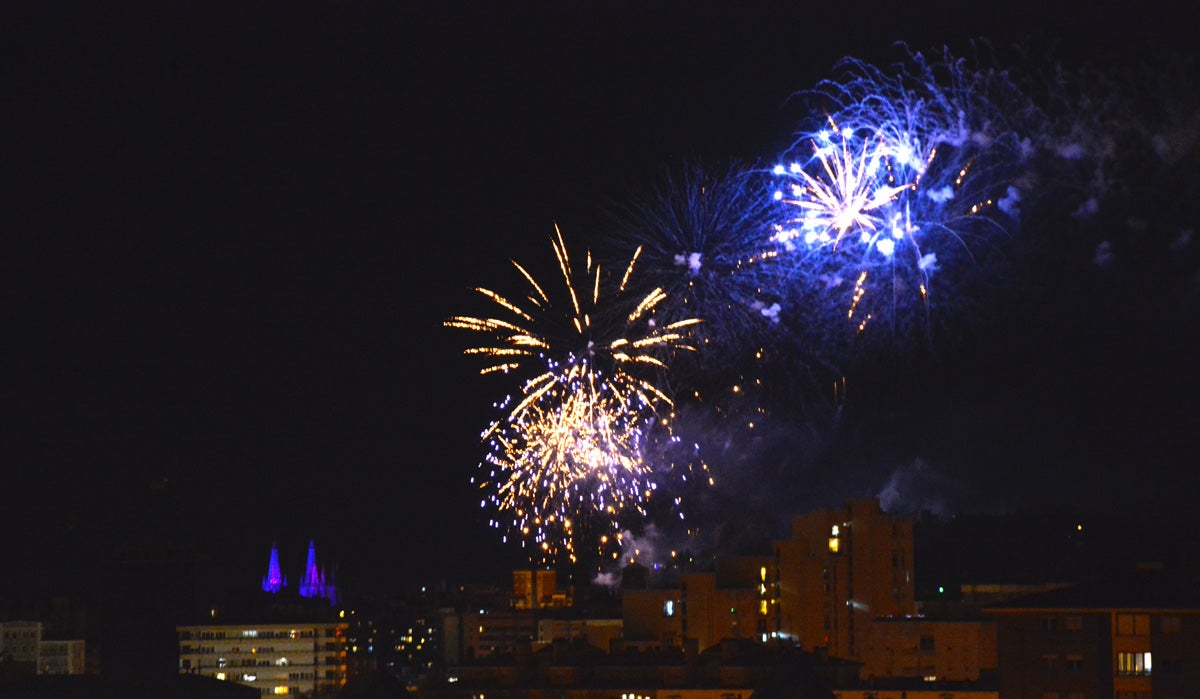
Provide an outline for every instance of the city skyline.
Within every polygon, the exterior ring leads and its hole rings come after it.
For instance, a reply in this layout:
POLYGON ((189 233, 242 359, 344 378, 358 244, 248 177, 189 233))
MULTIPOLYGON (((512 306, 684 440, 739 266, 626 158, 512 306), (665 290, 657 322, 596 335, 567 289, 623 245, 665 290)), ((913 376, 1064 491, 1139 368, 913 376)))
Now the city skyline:
MULTIPOLYGON (((84 560, 92 575, 112 550, 168 545, 231 556, 212 564, 254 583, 273 539, 292 550, 310 539, 358 585, 469 571, 456 542, 477 542, 477 556, 504 568, 521 553, 499 542, 470 482, 485 451, 478 438, 508 386, 481 376, 443 320, 470 310, 472 286, 504 285, 510 258, 545 268, 555 224, 582 247, 603 243, 608 212, 691 158, 771 164, 793 143, 802 113, 792 95, 816 85, 844 55, 883 65, 902 58, 896 40, 916 50, 968 52, 978 36, 1003 53, 1026 38, 1033 53, 1057 40, 1064 62, 1132 65, 1139 46, 1170 44, 1183 30, 1171 19, 1068 4, 1047 17, 1028 5, 951 15, 925 7, 899 18, 767 5, 746 10, 607 9, 362 8, 331 19, 310 8, 214 12, 66 9, 58 16, 26 9, 9 23, 13 93, 10 165, 23 176, 11 195, 9 231, 16 244, 15 420, 5 479, 10 520, 45 523, 14 544, 14 556, 53 584, 84 560), (1091 33, 1066 33, 1079 17, 1090 20, 1091 33)), ((1097 252, 1027 273, 1013 258, 1013 278, 1029 285, 985 299, 982 312, 917 361, 874 363, 847 376, 847 398, 836 423, 784 425, 750 450, 754 463, 715 459, 712 512, 760 511, 763 527, 811 508, 890 493, 896 507, 962 513, 1062 506, 1099 511, 1185 503, 1196 482, 1188 427, 1196 421, 1196 242, 1175 255, 1114 245, 1109 268, 1097 243, 1137 228, 1141 216, 1169 212, 1179 229, 1151 231, 1153 241, 1195 228, 1195 202, 1138 196, 1151 210, 1120 210, 1097 230, 1024 221, 1022 231, 1078 237, 1048 249, 1097 252)), ((833 388, 804 398, 832 406, 833 388)))

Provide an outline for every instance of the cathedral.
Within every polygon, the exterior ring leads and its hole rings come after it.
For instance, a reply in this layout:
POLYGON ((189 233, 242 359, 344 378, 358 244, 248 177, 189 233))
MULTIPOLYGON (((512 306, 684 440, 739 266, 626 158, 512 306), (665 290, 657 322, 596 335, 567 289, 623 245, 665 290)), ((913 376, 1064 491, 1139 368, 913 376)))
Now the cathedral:
MULTIPOLYGON (((304 572, 298 592, 301 597, 323 599, 327 600, 330 605, 337 605, 336 583, 323 569, 318 567, 314 542, 310 540, 304 572)), ((282 574, 279 560, 277 544, 272 543, 267 574, 262 579, 261 587, 263 591, 275 594, 287 587, 287 578, 282 574)))

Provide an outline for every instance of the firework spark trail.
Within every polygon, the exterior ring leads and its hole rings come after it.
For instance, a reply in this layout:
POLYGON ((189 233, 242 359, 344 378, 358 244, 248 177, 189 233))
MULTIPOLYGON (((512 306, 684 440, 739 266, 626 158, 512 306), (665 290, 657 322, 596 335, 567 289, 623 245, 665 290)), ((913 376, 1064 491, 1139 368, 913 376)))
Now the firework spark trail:
POLYGON ((881 216, 901 191, 916 185, 908 182, 898 185, 882 182, 886 159, 892 153, 882 139, 856 138, 852 129, 839 130, 831 117, 830 124, 838 135, 834 136, 828 131, 821 132, 813 142, 814 154, 812 160, 819 164, 819 173, 812 175, 799 162, 787 167, 777 165, 773 174, 790 177, 796 181, 789 186, 790 196, 780 189, 775 194, 775 200, 801 209, 801 215, 776 225, 773 240, 790 250, 795 240, 800 238, 808 246, 831 247, 834 252, 847 234, 859 232, 862 243, 879 245, 879 234, 888 222, 881 216))
POLYGON ((654 184, 612 214, 614 233, 611 241, 620 249, 640 247, 639 284, 642 288, 660 287, 673 299, 669 312, 703 319, 704 325, 696 329, 696 340, 706 350, 693 356, 704 365, 696 368, 698 373, 754 350, 769 332, 778 310, 772 298, 763 295, 763 270, 775 255, 773 247, 764 241, 762 232, 770 227, 772 211, 765 182, 753 171, 736 164, 713 169, 694 162, 663 174, 654 184))
MULTIPOLYGON (((659 432, 669 432, 669 415, 659 415, 673 403, 657 382, 673 353, 690 349, 689 332, 700 321, 686 317, 659 324, 654 316, 667 295, 658 287, 639 297, 626 294, 638 253, 634 255, 611 295, 605 293, 605 276, 589 252, 579 275, 557 226, 552 246, 568 304, 557 303, 522 265, 512 263, 529 288, 519 303, 486 288, 476 290, 506 317, 455 316, 445 326, 479 333, 487 339, 464 352, 489 360, 481 374, 522 371, 531 374, 517 393, 499 404, 505 415, 483 431, 488 453, 478 485, 484 491, 483 506, 492 506, 508 521, 492 520, 543 560, 578 559, 581 522, 601 524, 589 528, 619 532, 621 517, 644 514, 646 503, 657 487, 654 470, 643 459, 645 444, 659 432)), ((600 544, 610 541, 602 534, 600 544)))
POLYGON ((782 207, 781 220, 773 226, 773 238, 790 264, 787 280, 797 292, 792 301, 810 324, 836 339, 853 340, 880 322, 889 330, 883 334, 898 343, 917 335, 929 339, 929 316, 934 289, 940 305, 945 308, 980 252, 992 248, 1017 220, 1021 195, 1015 179, 1034 146, 1020 133, 1034 111, 1002 71, 969 68, 965 62, 945 54, 940 62, 929 62, 920 54, 910 53, 908 62, 891 74, 852 58, 839 64, 836 77, 822 82, 806 95, 819 101, 826 112, 827 128, 799 139, 788 158, 772 172, 782 183, 773 197, 782 207))
MULTIPOLYGON (((663 172, 653 185, 613 214, 614 242, 623 247, 638 246, 642 251, 639 267, 639 284, 663 288, 672 299, 664 315, 679 314, 703 319, 694 336, 703 352, 692 353, 673 365, 672 374, 680 383, 683 414, 714 411, 742 429, 751 429, 769 410, 759 402, 766 399, 758 376, 764 351, 788 335, 779 326, 781 307, 774 291, 776 247, 763 237, 773 221, 774 204, 769 197, 769 184, 755 170, 736 163, 715 167, 694 161, 663 172)), ((667 466, 681 475, 673 481, 694 496, 711 478, 706 456, 715 447, 692 432, 690 419, 681 424, 672 440, 658 440, 651 445, 656 463, 667 466)))
POLYGON ((626 396, 617 395, 581 362, 555 375, 548 387, 539 391, 538 398, 489 428, 490 450, 486 460, 492 467, 479 487, 494 489, 489 498, 499 511, 512 513, 510 528, 535 547, 537 555, 551 558, 562 553, 575 560, 575 520, 597 513, 616 531, 618 513, 644 513, 644 503, 656 487, 651 470, 642 459, 643 423, 626 396))
POLYGON ((792 415, 800 402, 796 395, 810 387, 805 377, 815 369, 807 365, 808 354, 794 351, 789 330, 781 325, 781 299, 775 291, 777 248, 764 236, 774 221, 775 205, 770 198, 770 184, 757 170, 736 164, 715 168, 692 162, 663 173, 650 189, 635 196, 613 215, 613 241, 621 247, 640 247, 639 284, 666 289, 672 304, 662 312, 701 317, 694 340, 704 349, 673 364, 671 375, 677 386, 678 404, 672 415, 670 437, 646 441, 646 458, 673 475, 662 481, 655 506, 672 505, 668 512, 652 511, 648 520, 680 547, 698 532, 692 517, 682 517, 681 499, 689 513, 711 497, 717 458, 723 468, 735 467, 730 452, 754 440, 776 416, 792 415))

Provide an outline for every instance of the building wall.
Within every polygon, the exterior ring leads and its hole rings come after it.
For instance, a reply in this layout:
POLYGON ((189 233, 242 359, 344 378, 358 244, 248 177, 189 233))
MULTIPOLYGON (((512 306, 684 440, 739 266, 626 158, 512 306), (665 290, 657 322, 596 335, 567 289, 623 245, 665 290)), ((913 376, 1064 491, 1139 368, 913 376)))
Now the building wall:
POLYGON ((1156 697, 1171 697, 1180 699, 1195 695, 1196 688, 1200 687, 1200 614, 1191 609, 1191 613, 1183 614, 1162 613, 1151 618, 1151 645, 1154 661, 1153 687, 1156 697))
POLYGON ((540 619, 538 623, 537 644, 545 645, 559 639, 584 639, 587 644, 608 652, 613 641, 622 638, 622 619, 540 619))
POLYGON ((625 640, 636 642, 651 642, 669 646, 676 646, 681 643, 683 614, 679 588, 653 589, 633 589, 629 588, 622 591, 622 616, 625 640))
POLYGON ((772 556, 722 556, 716 560, 717 585, 721 588, 754 588, 767 579, 764 573, 764 568, 769 569, 773 567, 774 560, 772 556))
POLYGON ((1180 699, 1196 696, 1195 688, 1200 685, 1200 609, 992 609, 996 617, 1001 696, 1008 697, 1038 697, 1050 695, 1093 697, 1145 696, 1160 699, 1180 699), (1122 654, 1128 654, 1125 661, 1140 655, 1144 668, 1122 667, 1122 654))
POLYGON ((1151 621, 1160 622, 1156 615, 1129 610, 1124 612, 1113 609, 1109 614, 1110 645, 1112 649, 1109 666, 1116 669, 1112 682, 1114 695, 1121 696, 1128 694, 1149 694, 1152 689, 1152 659, 1145 664, 1150 666, 1147 670, 1136 669, 1130 672, 1123 671, 1119 664, 1122 655, 1143 659, 1152 656, 1151 633, 1151 621))
POLYGON ((304 624, 206 625, 178 627, 179 643, 179 673, 196 674, 239 683, 256 688, 264 695, 305 693, 334 691, 345 684, 347 671, 346 635, 348 625, 343 623, 304 624))
POLYGON ((915 613, 913 586, 913 522, 911 518, 889 515, 881 511, 877 500, 850 500, 844 508, 819 510, 793 518, 793 538, 775 543, 779 610, 777 614, 778 632, 796 639, 806 651, 826 647, 832 657, 854 660, 861 658, 872 620, 879 617, 902 617, 915 613))
MULTIPOLYGON (((685 619, 688 629, 684 637, 697 639, 702 650, 716 646, 726 639, 760 639, 760 619, 764 617, 760 612, 760 596, 756 588, 750 586, 729 588, 695 584, 697 576, 688 576, 689 588, 688 603, 685 608, 685 619), (692 622, 697 616, 699 621, 692 622)), ((703 576, 703 583, 716 582, 712 576, 703 576)))
POLYGON ((38 674, 57 675, 81 675, 86 673, 86 642, 82 640, 64 640, 62 641, 42 641, 39 649, 38 674))
POLYGON ((749 699, 754 690, 747 688, 723 687, 721 688, 695 689, 674 688, 660 690, 640 696, 650 699, 749 699))
POLYGON ((997 613, 997 646, 1001 697, 1041 697, 1048 693, 1077 694, 1088 697, 1112 697, 1113 686, 1111 613, 1080 610, 1026 610, 997 613))
POLYGON ((680 584, 680 596, 683 615, 681 633, 684 638, 697 638, 701 650, 710 647, 721 638, 730 621, 727 617, 728 609, 722 606, 716 598, 716 576, 712 574, 695 574, 682 577, 680 584))
POLYGON ((912 519, 884 514, 875 500, 850 501, 844 508, 818 511, 794 518, 792 539, 776 542, 774 557, 746 556, 719 560, 716 572, 683 575, 677 591, 624 589, 623 594, 625 633, 629 640, 661 640, 668 646, 676 633, 682 638, 696 639, 703 650, 727 638, 769 638, 777 633, 796 638, 806 651, 825 648, 835 657, 860 661, 872 622, 877 617, 902 617, 915 613, 912 576, 912 519), (676 605, 674 616, 665 613, 668 603, 676 605))
POLYGON ((513 606, 517 609, 531 609, 555 606, 568 606, 565 593, 560 594, 557 589, 557 573, 553 570, 538 569, 534 570, 513 570, 513 606))
POLYGON ((86 641, 81 639, 67 640, 44 640, 43 635, 43 623, 38 621, 12 621, 0 623, 0 658, 8 658, 15 663, 28 663, 29 673, 60 675, 64 674, 82 675, 87 673, 86 658, 86 641))
POLYGON ((448 665, 457 665, 463 663, 467 659, 462 616, 451 609, 441 609, 439 613, 443 641, 441 650, 443 662, 448 665))
POLYGON ((36 663, 38 659, 38 653, 43 631, 43 624, 38 621, 19 621, 0 622, 0 657, 10 658, 12 662, 31 663, 36 663))
POLYGON ((528 611, 502 611, 492 612, 443 610, 441 614, 444 633, 443 659, 450 664, 469 662, 473 659, 513 652, 520 645, 528 645, 535 641, 538 633, 538 618, 528 611))
POLYGON ((863 665, 860 676, 864 679, 879 678, 935 678, 939 681, 961 682, 979 680, 981 671, 995 669, 997 664, 995 652, 995 625, 990 621, 940 621, 915 619, 881 620, 872 624, 862 656, 863 665))
MULTIPOLYGON (((748 581, 735 587, 720 587, 721 573, 696 573, 682 576, 678 588, 644 590, 625 589, 622 598, 624 639, 633 642, 651 642, 667 646, 679 647, 685 638, 695 640, 700 649, 710 648, 729 638, 759 638, 768 630, 768 620, 772 612, 762 582, 756 585, 748 581)), ((753 577, 760 578, 758 571, 765 567, 756 561, 753 577)))
MULTIPOLYGON (((857 689, 849 690, 837 689, 832 692, 835 699, 999 699, 1006 696, 995 690, 955 689, 951 691, 939 688, 926 690, 900 689, 857 689)), ((1043 699, 1040 695, 1037 699, 1043 699)))

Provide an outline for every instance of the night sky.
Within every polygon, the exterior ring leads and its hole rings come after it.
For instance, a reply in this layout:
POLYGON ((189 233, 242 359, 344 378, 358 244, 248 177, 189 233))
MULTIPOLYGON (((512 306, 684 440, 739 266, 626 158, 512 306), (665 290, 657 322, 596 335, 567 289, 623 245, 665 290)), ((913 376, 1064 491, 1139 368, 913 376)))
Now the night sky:
MULTIPOLYGON (((100 567, 113 551, 152 545, 193 547, 222 580, 253 585, 263 573, 272 539, 296 571, 309 537, 349 584, 370 588, 502 565, 514 552, 498 547, 468 481, 483 453, 477 437, 507 385, 476 376, 477 365, 458 354, 470 339, 440 327, 446 317, 475 308, 470 287, 511 283, 508 258, 546 262, 555 221, 582 247, 604 230, 606 210, 689 158, 768 162, 792 142, 800 114, 789 96, 816 83, 844 55, 885 63, 901 57, 893 43, 966 51, 977 36, 1004 50, 1018 43, 1074 61, 1121 67, 1184 43, 1186 22, 1141 4, 1136 11, 1097 3, 916 3, 879 11, 844 3, 554 3, 391 2, 340 7, 295 2, 267 7, 58 4, 56 10, 5 9, 0 49, 4 165, 6 418, 0 519, 5 525, 5 585, 20 585, 11 570, 41 582, 100 567)), ((1101 270, 1088 253, 1107 233, 1025 222, 1038 236, 1076 236, 1068 244, 1024 247, 1013 288, 986 299, 955 339, 911 364, 884 361, 853 378, 849 416, 814 463, 773 462, 768 478, 791 482, 795 511, 879 492, 898 475, 909 503, 957 512, 1035 507, 1109 511, 1188 503, 1196 493, 1197 285, 1196 243, 1176 255, 1123 238, 1138 210, 1108 221, 1119 265, 1101 270)), ((1176 215, 1155 241, 1196 225, 1196 190, 1177 183, 1151 211, 1176 215)), ((727 473, 731 490, 756 479, 727 473)))

